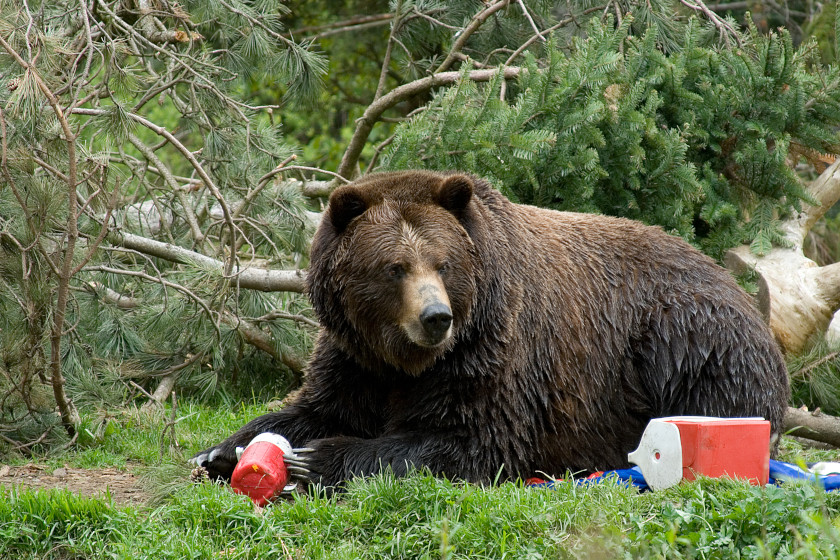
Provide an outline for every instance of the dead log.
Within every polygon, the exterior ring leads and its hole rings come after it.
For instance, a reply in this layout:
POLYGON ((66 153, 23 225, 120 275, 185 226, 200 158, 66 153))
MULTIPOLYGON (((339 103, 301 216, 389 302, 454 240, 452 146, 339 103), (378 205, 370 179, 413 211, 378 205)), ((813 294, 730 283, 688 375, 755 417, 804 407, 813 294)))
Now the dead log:
POLYGON ((804 438, 829 444, 835 447, 840 447, 840 418, 822 413, 819 409, 812 411, 802 408, 795 408, 789 407, 784 420, 784 432, 788 435, 804 438))
POLYGON ((822 267, 803 254, 804 240, 813 226, 840 198, 840 158, 805 189, 817 201, 816 205, 803 204, 802 211, 785 220, 782 228, 789 243, 789 247, 776 247, 763 256, 754 255, 746 244, 730 250, 725 257, 726 267, 736 274, 743 274, 753 269, 759 276, 758 305, 767 320, 784 352, 796 352, 801 350, 812 335, 825 332, 835 314, 840 308, 840 262, 822 267))

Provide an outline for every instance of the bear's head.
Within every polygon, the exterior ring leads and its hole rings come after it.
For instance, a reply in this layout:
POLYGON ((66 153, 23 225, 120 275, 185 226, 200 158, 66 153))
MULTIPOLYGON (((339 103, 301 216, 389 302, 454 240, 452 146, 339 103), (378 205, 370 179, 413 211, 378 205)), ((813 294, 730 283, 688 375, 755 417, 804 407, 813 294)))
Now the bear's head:
POLYGON ((418 375, 455 344, 460 329, 471 319, 480 267, 474 244, 464 225, 474 218, 473 181, 468 175, 415 172, 375 174, 334 190, 312 245, 308 289, 316 313, 321 323, 346 351, 367 367, 376 368, 388 364, 413 375, 418 375))

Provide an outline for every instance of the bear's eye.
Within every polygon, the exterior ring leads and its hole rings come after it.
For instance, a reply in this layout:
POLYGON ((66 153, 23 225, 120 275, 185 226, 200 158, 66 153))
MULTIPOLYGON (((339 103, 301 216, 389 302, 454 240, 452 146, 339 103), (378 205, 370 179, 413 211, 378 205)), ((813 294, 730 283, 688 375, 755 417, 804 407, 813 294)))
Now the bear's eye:
POLYGON ((449 263, 447 262, 443 262, 438 268, 438 274, 443 275, 447 273, 449 268, 449 263))
POLYGON ((402 265, 398 264, 394 264, 387 267, 386 272, 389 279, 397 280, 403 278, 405 275, 405 269, 402 265))

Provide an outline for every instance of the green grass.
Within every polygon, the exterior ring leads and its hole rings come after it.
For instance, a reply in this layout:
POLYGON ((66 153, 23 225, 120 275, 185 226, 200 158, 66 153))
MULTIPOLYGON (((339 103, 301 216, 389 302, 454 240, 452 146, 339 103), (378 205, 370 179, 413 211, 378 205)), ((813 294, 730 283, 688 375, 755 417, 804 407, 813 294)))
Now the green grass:
MULTIPOLYGON (((126 412, 111 418, 112 429, 90 430, 89 440, 77 450, 41 461, 77 467, 142 467, 149 485, 166 489, 164 499, 144 507, 117 507, 109 500, 80 497, 63 490, 36 491, 0 488, 0 558, 44 559, 157 558, 269 559, 278 558, 460 558, 840 558, 840 494, 828 494, 808 483, 761 488, 730 480, 701 480, 657 493, 643 493, 617 484, 559 485, 554 489, 528 488, 514 482, 485 487, 437 479, 422 472, 397 480, 387 474, 351 483, 346 493, 331 497, 306 495, 259 510, 224 487, 209 483, 194 485, 186 480, 185 458, 259 412, 258 405, 223 410, 187 403, 179 409, 176 439, 185 451, 170 447, 168 437, 161 457, 160 436, 169 413, 126 412)), ((807 455, 808 460, 831 459, 831 452, 805 452, 795 443, 785 442, 784 451, 787 461, 807 455)), ((98 421, 91 416, 85 421, 95 427, 98 421)))

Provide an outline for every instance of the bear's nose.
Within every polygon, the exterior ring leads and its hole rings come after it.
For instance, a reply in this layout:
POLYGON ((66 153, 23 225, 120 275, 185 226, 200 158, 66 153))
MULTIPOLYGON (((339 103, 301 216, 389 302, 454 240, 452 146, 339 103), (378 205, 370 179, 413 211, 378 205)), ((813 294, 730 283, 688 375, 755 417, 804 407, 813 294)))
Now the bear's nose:
POLYGON ((440 340, 445 335, 452 323, 452 316, 450 308, 446 305, 442 303, 435 303, 426 307, 421 313, 419 318, 424 329, 429 336, 440 340))

